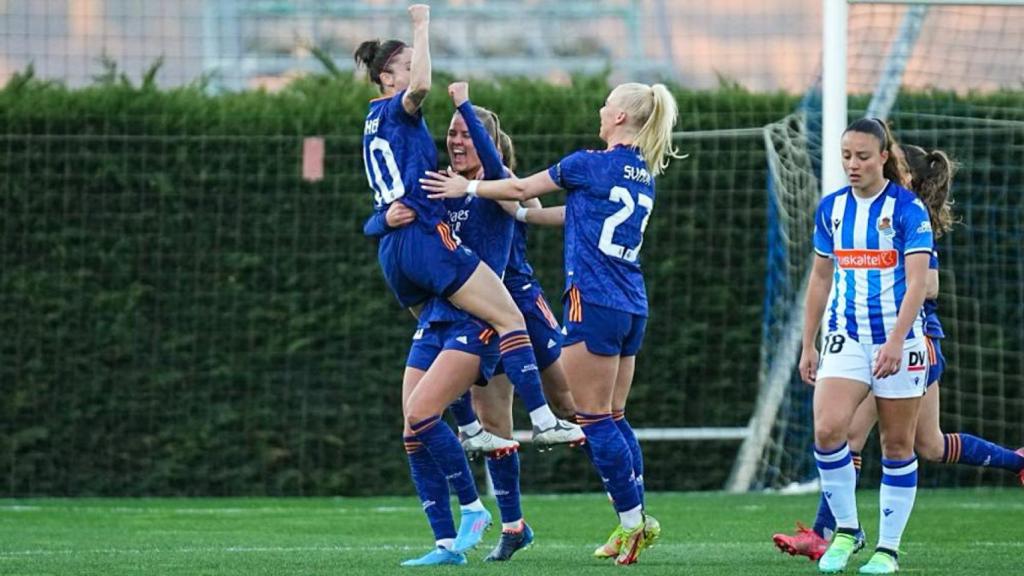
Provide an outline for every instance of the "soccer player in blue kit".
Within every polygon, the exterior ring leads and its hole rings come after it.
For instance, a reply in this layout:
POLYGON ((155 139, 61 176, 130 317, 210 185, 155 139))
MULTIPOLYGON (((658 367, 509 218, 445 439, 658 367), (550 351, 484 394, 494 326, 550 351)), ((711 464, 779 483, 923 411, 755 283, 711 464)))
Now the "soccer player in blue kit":
POLYGON ((611 412, 616 404, 625 407, 648 314, 646 291, 638 260, 644 232, 654 204, 654 178, 666 168, 670 157, 679 157, 672 146, 670 135, 678 113, 675 100, 664 86, 629 83, 615 87, 600 111, 600 136, 607 144, 605 151, 581 150, 566 157, 549 169, 526 178, 491 181, 468 180, 457 174, 427 171, 422 184, 436 198, 461 198, 468 194, 486 198, 523 201, 561 188, 568 192, 565 213, 565 262, 566 282, 564 320, 566 333, 563 357, 570 390, 578 410, 577 417, 586 434, 597 467, 621 522, 609 540, 615 544, 617 564, 633 564, 661 530, 645 529, 645 515, 633 463, 633 455, 611 412))
MULTIPOLYGON (((934 249, 930 259, 924 313, 924 331, 929 352, 928 386, 919 411, 914 450, 925 461, 999 467, 1015 473, 1024 481, 1024 449, 1011 450, 970 434, 943 433, 939 420, 939 385, 946 363, 941 350, 941 341, 945 336, 938 314, 938 252, 934 249)), ((936 239, 952 228, 950 188, 955 169, 953 163, 942 150, 927 151, 917 146, 899 147, 910 173, 905 185, 914 192, 926 207, 936 239)), ((774 534, 773 541, 779 549, 792 555, 803 555, 816 562, 826 550, 837 523, 823 494, 811 529, 798 524, 795 534, 774 534)), ((859 454, 877 420, 877 414, 874 396, 868 395, 858 408, 851 422, 849 444, 855 467, 859 469, 859 454)))
MULTIPOLYGON (((537 390, 541 399, 539 375, 523 317, 495 272, 462 244, 446 221, 447 212, 443 204, 428 200, 417 179, 425 170, 437 167, 437 153, 420 108, 431 87, 431 69, 428 38, 429 6, 415 5, 409 7, 414 37, 412 48, 397 40, 363 42, 355 53, 356 62, 368 68, 370 79, 380 87, 382 97, 372 101, 364 126, 363 153, 368 180, 374 192, 375 210, 383 212, 398 198, 418 215, 414 223, 384 235, 379 244, 378 257, 388 285, 402 305, 416 312, 433 297, 442 297, 484 322, 499 335, 499 355, 516 389, 537 390)), ((479 366, 457 350, 442 350, 427 371, 407 369, 403 381, 406 451, 421 446, 447 478, 461 478, 465 495, 460 491, 460 503, 476 492, 462 449, 450 427, 438 425, 443 411, 462 391, 451 384, 473 377, 479 366)), ((489 514, 476 499, 463 507, 463 519, 451 550, 442 546, 419 560, 435 564, 434 552, 451 552, 454 556, 475 545, 490 522, 489 514)), ((557 420, 545 401, 529 412, 537 436, 563 433, 557 420)))

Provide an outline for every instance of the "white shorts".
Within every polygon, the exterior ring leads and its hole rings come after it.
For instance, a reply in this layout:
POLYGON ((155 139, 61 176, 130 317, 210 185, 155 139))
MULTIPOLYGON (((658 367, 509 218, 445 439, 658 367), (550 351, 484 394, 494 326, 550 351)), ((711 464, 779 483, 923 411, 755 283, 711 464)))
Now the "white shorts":
POLYGON ((882 344, 863 344, 855 340, 843 331, 828 333, 823 342, 817 375, 817 380, 828 378, 842 378, 864 382, 878 398, 893 399, 917 397, 924 395, 928 382, 928 351, 925 339, 921 338, 905 341, 903 356, 899 371, 891 376, 879 379, 872 375, 875 356, 882 344))

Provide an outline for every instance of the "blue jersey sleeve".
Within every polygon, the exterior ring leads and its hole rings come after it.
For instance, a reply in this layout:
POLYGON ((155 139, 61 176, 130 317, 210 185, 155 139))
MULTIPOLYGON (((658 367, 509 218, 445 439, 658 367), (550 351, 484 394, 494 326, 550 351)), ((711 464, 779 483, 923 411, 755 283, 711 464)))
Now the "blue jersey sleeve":
POLYGON ((820 202, 815 215, 815 230, 813 239, 815 252, 822 257, 832 258, 834 251, 834 240, 829 220, 829 214, 831 210, 831 203, 827 197, 820 202))
POLYGON ((554 183, 564 190, 570 190, 584 186, 588 181, 588 160, 589 154, 585 151, 578 151, 565 157, 555 165, 548 169, 549 175, 554 183))
POLYGON ((458 107, 459 112, 466 123, 472 140, 484 170, 484 179, 489 180, 501 179, 505 177, 505 172, 499 152, 493 140, 473 109, 472 103, 468 100, 458 107))
POLYGON ((905 203, 900 215, 900 233, 903 237, 904 245, 904 254, 925 253, 931 255, 934 247, 932 228, 927 211, 919 200, 915 198, 913 201, 905 203))
POLYGON ((386 213, 383 211, 375 211, 367 220, 364 224, 363 231, 364 235, 374 237, 381 237, 394 230, 394 229, 387 224, 386 219, 386 213))

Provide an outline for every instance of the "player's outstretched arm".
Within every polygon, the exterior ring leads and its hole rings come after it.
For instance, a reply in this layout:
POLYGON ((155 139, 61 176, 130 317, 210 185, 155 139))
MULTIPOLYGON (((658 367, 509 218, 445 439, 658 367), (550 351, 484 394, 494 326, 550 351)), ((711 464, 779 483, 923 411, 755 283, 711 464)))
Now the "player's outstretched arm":
POLYGON ((422 4, 414 4, 408 8, 413 26, 413 55, 410 73, 410 84, 402 99, 403 107, 408 114, 413 115, 419 110, 431 87, 432 72, 429 45, 429 29, 430 9, 428 5, 422 4))

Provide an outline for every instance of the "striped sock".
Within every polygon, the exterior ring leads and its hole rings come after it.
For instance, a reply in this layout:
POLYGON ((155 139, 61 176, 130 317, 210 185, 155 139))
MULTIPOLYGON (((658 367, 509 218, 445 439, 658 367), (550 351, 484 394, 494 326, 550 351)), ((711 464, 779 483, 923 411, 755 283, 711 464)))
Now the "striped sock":
POLYGON ((411 428, 420 442, 424 445, 447 479, 455 489, 461 505, 467 505, 478 499, 478 495, 473 477, 461 445, 450 427, 441 420, 438 414, 412 425, 411 428))
POLYGON ((835 517, 837 529, 842 528, 853 530, 859 529, 859 521, 857 513, 855 488, 857 476, 849 449, 848 444, 844 442, 839 448, 827 451, 814 447, 814 454, 821 480, 822 493, 826 498, 832 513, 835 517))
POLYGON ((902 535, 913 508, 916 496, 918 463, 916 455, 904 460, 889 460, 882 457, 883 472, 880 491, 880 511, 878 547, 898 552, 902 535))
MULTIPOLYGON (((819 500, 819 504, 815 521, 812 528, 818 535, 827 540, 831 538, 836 529, 836 521, 823 492, 819 500)), ((856 473, 856 478, 858 481, 861 468, 861 458, 859 452, 850 451, 851 457, 856 473)))
POLYGON ((542 390, 542 385, 536 360, 528 334, 524 329, 507 333, 501 336, 500 345, 501 358, 506 374, 529 412, 533 425, 545 430, 555 424, 555 417, 548 406, 542 390))
POLYGON ((960 463, 982 467, 990 466, 1007 470, 1018 473, 1024 468, 1024 458, 1015 452, 981 438, 969 434, 953 433, 944 435, 944 448, 943 463, 960 463))
POLYGON ((407 436, 403 438, 410 468, 411 477, 421 502, 422 507, 437 541, 456 538, 456 531, 450 505, 450 496, 448 483, 442 471, 416 436, 407 436))

